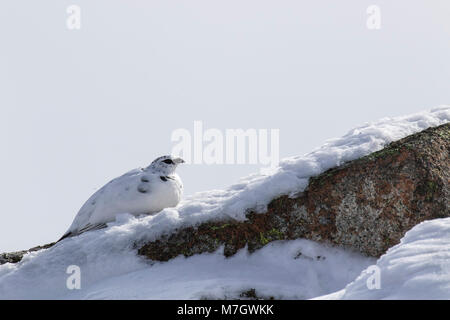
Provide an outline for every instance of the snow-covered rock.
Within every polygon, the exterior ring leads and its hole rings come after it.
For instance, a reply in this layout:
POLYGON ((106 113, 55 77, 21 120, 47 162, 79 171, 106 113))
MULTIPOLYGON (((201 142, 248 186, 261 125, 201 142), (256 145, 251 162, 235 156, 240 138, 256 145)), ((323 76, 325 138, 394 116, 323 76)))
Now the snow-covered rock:
POLYGON ((100 281, 84 289, 70 292, 62 298, 77 299, 222 299, 243 299, 247 291, 253 291, 254 297, 265 299, 306 299, 339 289, 357 276, 362 269, 374 263, 374 259, 337 248, 325 246, 306 240, 276 241, 250 255, 245 248, 232 257, 226 259, 220 249, 214 253, 207 253, 186 258, 181 256, 168 262, 159 262, 136 271, 100 281))
POLYGON ((257 174, 249 176, 225 190, 217 190, 200 193, 186 199, 176 208, 166 209, 155 215, 137 218, 127 214, 118 215, 115 222, 110 223, 108 228, 90 232, 60 242, 50 248, 25 254, 20 262, 0 264, 0 298, 7 299, 17 298, 34 299, 59 298, 187 298, 235 296, 240 290, 255 289, 259 295, 283 298, 310 298, 337 290, 370 264, 374 263, 373 258, 368 258, 355 253, 299 240, 270 244, 249 256, 244 249, 236 255, 226 260, 220 252, 195 256, 188 258, 180 257, 168 262, 152 262, 136 254, 140 245, 156 240, 179 229, 213 221, 221 221, 231 218, 241 221, 245 221, 247 208, 263 212, 272 199, 285 195, 294 195, 304 190, 308 184, 309 178, 344 163, 380 150, 389 143, 430 127, 441 125, 450 121, 450 107, 442 106, 431 110, 408 116, 368 123, 353 130, 341 138, 331 140, 321 147, 306 155, 285 159, 272 174, 257 174), (68 290, 68 267, 76 265, 81 272, 81 290, 68 290), (304 255, 313 259, 294 259, 297 251, 310 252, 304 255), (278 270, 284 270, 271 280, 267 272, 274 274, 278 270), (185 277, 185 270, 191 270, 191 278, 185 277), (297 276, 290 286, 286 279, 297 276), (317 256, 325 256, 325 260, 314 260, 317 256), (167 290, 165 296, 158 286, 167 290), (246 274, 250 280, 244 282, 246 274))
POLYGON ((166 261, 181 254, 188 256, 199 253, 216 251, 221 244, 225 246, 225 255, 229 256, 245 246, 254 251, 275 240, 292 240, 302 238, 335 244, 344 247, 354 249, 370 256, 379 257, 389 248, 398 243, 407 231, 422 221, 450 216, 449 200, 450 196, 450 163, 449 159, 450 145, 450 123, 430 128, 396 141, 379 151, 327 171, 316 177, 311 177, 309 184, 305 191, 294 197, 282 196, 271 201, 266 212, 248 212, 246 222, 233 219, 204 223, 195 228, 190 227, 179 230, 170 235, 145 244, 138 252, 153 260, 166 261))

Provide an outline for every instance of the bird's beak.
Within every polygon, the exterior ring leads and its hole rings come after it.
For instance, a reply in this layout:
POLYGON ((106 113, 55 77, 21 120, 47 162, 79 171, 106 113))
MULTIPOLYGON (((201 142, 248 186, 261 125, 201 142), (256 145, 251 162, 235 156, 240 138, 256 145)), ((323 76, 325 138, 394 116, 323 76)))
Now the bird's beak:
POLYGON ((181 158, 176 158, 172 160, 174 161, 174 163, 178 164, 185 163, 185 161, 181 158))

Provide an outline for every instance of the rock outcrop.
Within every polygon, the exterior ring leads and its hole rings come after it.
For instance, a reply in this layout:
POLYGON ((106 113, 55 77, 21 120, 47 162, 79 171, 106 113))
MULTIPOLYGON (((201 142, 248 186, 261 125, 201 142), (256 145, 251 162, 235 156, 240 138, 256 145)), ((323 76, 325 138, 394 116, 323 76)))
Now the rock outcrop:
MULTIPOLYGON (((308 187, 294 198, 283 196, 271 201, 266 212, 248 211, 246 221, 229 220, 225 221, 204 223, 198 226, 181 229, 138 248, 138 253, 152 260, 166 261, 181 254, 188 256, 205 252, 213 252, 223 246, 225 255, 229 257, 245 246, 252 252, 275 240, 287 240, 303 238, 353 249, 369 256, 377 257, 385 253, 387 249, 397 244, 406 232, 421 221, 450 216, 449 202, 450 198, 450 163, 449 159, 450 139, 450 123, 431 128, 392 143, 379 151, 327 171, 310 179, 308 187)), ((51 247, 53 243, 18 252, 0 254, 0 264, 20 261, 25 253, 51 247)))
POLYGON ((55 244, 56 243, 51 243, 46 245, 34 247, 30 249, 15 252, 7 253, 1 253, 0 256, 0 266, 1 264, 10 263, 16 263, 22 260, 23 256, 27 253, 40 250, 49 248, 55 244))
POLYGON ((145 244, 137 252, 153 260, 166 261, 181 254, 186 256, 206 252, 212 252, 224 245, 224 255, 229 256, 246 246, 253 251, 275 240, 304 238, 354 249, 366 255, 377 257, 385 253, 387 249, 397 244, 406 232, 421 221, 450 216, 449 204, 450 194, 449 184, 450 176, 449 150, 450 146, 450 123, 428 129, 390 144, 382 150, 332 169, 310 179, 309 185, 304 192, 293 198, 282 196, 271 201, 266 212, 248 212, 246 222, 230 221, 205 223, 195 228, 191 227, 179 230, 158 240, 145 244))

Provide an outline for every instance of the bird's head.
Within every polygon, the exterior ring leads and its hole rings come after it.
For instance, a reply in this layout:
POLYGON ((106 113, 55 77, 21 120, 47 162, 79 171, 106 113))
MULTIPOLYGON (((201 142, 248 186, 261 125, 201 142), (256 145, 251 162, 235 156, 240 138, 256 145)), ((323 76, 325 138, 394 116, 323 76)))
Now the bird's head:
POLYGON ((163 175, 170 175, 174 173, 177 166, 180 164, 185 162, 183 159, 169 155, 165 155, 167 156, 162 156, 156 159, 152 162, 148 168, 153 171, 158 172, 159 172, 163 175))

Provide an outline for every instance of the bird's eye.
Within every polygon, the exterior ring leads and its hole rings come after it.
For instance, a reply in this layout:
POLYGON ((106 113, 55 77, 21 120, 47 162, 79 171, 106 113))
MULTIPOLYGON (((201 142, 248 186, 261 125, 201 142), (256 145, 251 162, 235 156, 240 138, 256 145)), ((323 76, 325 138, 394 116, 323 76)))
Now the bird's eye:
POLYGON ((173 161, 171 159, 167 159, 163 161, 164 163, 169 164, 173 164, 173 161))

